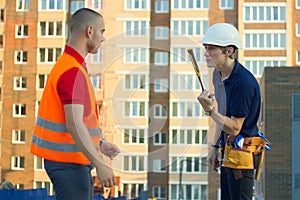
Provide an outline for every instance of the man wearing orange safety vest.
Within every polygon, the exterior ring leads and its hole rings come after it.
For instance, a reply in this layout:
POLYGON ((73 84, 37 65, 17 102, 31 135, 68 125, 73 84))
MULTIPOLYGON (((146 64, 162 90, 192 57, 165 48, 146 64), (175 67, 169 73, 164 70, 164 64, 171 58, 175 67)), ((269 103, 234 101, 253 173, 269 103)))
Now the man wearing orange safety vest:
POLYGON ((30 152, 44 159, 44 163, 46 171, 52 181, 56 195, 56 200, 93 200, 93 181, 90 172, 94 166, 96 169, 97 175, 103 187, 112 187, 115 183, 115 177, 111 168, 104 163, 99 151, 112 159, 120 152, 116 145, 101 139, 101 132, 98 122, 98 115, 93 88, 88 73, 84 59, 88 53, 96 54, 98 49, 105 40, 103 34, 105 30, 103 18, 100 14, 90 9, 82 8, 75 12, 72 16, 70 22, 70 38, 61 57, 60 57, 50 73, 40 103, 39 110, 34 130, 30 152))

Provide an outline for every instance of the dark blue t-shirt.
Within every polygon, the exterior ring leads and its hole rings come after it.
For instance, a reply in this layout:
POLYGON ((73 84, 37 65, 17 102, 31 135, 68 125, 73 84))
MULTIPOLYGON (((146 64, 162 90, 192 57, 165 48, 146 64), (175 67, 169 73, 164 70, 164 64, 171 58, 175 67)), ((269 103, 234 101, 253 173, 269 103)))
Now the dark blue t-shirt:
POLYGON ((219 71, 215 68, 213 75, 213 83, 215 88, 216 98, 218 105, 218 109, 220 113, 228 117, 245 118, 242 128, 239 134, 245 137, 250 137, 258 135, 258 129, 257 124, 259 116, 260 110, 260 89, 257 81, 250 71, 243 66, 235 59, 235 65, 233 70, 229 77, 223 81, 221 79, 221 75, 219 71))

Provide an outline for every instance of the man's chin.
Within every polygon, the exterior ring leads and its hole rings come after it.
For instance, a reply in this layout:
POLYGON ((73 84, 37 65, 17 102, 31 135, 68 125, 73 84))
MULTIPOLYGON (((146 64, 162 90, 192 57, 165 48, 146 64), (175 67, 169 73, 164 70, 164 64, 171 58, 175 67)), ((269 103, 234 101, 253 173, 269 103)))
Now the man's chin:
POLYGON ((210 68, 214 68, 215 66, 215 65, 211 63, 207 63, 207 67, 210 68))

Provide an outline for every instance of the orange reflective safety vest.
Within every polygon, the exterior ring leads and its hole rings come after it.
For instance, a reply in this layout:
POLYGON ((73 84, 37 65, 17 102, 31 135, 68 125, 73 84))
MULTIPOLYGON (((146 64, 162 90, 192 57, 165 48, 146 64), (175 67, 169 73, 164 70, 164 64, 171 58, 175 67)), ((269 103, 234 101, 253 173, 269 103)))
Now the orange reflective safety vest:
POLYGON ((90 162, 83 153, 80 152, 77 148, 71 134, 67 132, 64 109, 57 91, 57 84, 62 74, 63 74, 70 69, 76 67, 83 73, 87 83, 89 92, 89 101, 91 110, 88 113, 88 115, 83 117, 83 121, 89 131, 90 137, 98 151, 98 143, 100 139, 101 129, 100 131, 98 120, 98 114, 96 106, 96 101, 93 88, 89 76, 86 71, 76 59, 70 55, 64 52, 53 68, 48 78, 39 107, 38 115, 34 129, 30 151, 34 154, 45 159, 58 162, 67 162, 81 164, 90 164, 90 162))

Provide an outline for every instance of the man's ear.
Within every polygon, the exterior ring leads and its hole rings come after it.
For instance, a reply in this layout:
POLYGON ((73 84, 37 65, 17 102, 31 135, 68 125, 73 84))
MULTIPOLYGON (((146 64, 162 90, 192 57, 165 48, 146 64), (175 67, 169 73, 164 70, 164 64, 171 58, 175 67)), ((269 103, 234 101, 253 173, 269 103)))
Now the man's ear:
POLYGON ((226 53, 231 56, 234 52, 236 50, 232 47, 230 47, 228 48, 226 53))
POLYGON ((89 38, 92 37, 93 31, 93 27, 91 26, 87 26, 86 30, 86 34, 89 38))

